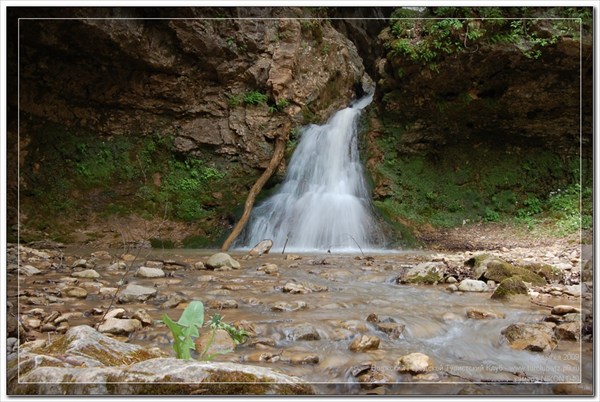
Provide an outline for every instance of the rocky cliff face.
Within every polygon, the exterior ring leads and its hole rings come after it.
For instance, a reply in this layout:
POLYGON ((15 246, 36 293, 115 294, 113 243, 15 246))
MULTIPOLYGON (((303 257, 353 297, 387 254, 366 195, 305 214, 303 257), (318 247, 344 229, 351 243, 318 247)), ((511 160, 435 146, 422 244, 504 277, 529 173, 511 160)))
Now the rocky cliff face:
MULTIPOLYGON (((67 17, 73 19, 23 19, 19 25, 19 105, 16 96, 10 96, 12 121, 10 135, 16 139, 16 109, 20 111, 19 141, 22 153, 21 170, 21 193, 27 196, 44 175, 50 174, 50 158, 43 155, 57 150, 47 149, 48 127, 70 132, 76 137, 82 133, 91 133, 97 140, 112 143, 122 138, 141 139, 154 135, 173 138, 173 151, 181 158, 201 158, 207 165, 219 168, 230 180, 220 184, 231 188, 229 204, 240 203, 256 176, 269 163, 275 137, 287 138, 301 125, 325 120, 336 110, 345 106, 371 84, 354 45, 325 19, 296 19, 312 16, 311 11, 290 8, 282 9, 237 8, 209 9, 132 9, 14 9, 10 16, 13 35, 16 29, 15 17, 67 17)), ((145 172, 155 176, 154 185, 161 186, 161 172, 145 172)), ((10 54, 17 55, 16 34, 11 42, 10 54)), ((13 58, 11 82, 17 80, 16 65, 13 58)), ((61 148, 60 142, 64 135, 57 135, 55 146, 61 148)), ((140 148, 133 146, 129 158, 140 148)), ((14 200, 16 187, 11 179, 14 200)), ((73 154, 62 159, 78 159, 73 154)))

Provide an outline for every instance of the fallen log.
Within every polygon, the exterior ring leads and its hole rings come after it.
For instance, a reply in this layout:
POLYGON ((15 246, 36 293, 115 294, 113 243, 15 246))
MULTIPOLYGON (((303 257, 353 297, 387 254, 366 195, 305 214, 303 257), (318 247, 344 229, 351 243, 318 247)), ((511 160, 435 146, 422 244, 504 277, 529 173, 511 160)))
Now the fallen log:
POLYGON ((233 242, 239 235, 247 222, 250 216, 256 197, 260 192, 262 188, 273 174, 283 158, 286 144, 286 140, 282 138, 277 138, 276 140, 274 152, 270 162, 266 169, 250 190, 244 206, 244 211, 240 219, 234 227, 231 233, 227 238, 221 247, 221 251, 227 251, 233 242))

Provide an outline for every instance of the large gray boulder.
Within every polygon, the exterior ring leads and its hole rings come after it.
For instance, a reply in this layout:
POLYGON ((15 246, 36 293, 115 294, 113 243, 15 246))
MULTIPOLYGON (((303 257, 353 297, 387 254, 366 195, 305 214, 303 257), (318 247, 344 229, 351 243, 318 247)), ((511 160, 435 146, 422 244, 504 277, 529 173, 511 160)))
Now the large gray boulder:
POLYGON ((89 326, 79 326, 73 328, 50 344, 36 342, 32 347, 22 347, 20 358, 8 361, 8 394, 13 395, 183 395, 198 394, 207 395, 272 394, 301 395, 314 393, 313 387, 302 380, 262 367, 232 363, 208 362, 159 357, 162 352, 118 341, 100 333, 89 326))

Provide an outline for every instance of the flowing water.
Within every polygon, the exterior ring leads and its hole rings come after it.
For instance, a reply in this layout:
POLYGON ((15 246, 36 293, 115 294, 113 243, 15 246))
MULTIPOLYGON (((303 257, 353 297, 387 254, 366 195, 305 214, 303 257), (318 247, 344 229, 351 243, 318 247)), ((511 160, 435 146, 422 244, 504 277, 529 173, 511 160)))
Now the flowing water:
MULTIPOLYGON (((166 354, 173 355, 171 333, 159 320, 164 312, 176 321, 186 306, 185 302, 174 308, 166 309, 160 305, 175 293, 183 295, 186 300, 200 300, 206 305, 206 318, 219 312, 227 323, 250 322, 256 333, 254 338, 269 338, 271 345, 254 345, 250 342, 237 346, 233 352, 215 357, 215 361, 228 361, 265 366, 321 385, 320 393, 362 392, 352 370, 368 362, 385 377, 388 384, 426 384, 429 388, 417 392, 430 392, 436 386, 445 386, 440 392, 458 392, 470 383, 509 383, 513 387, 529 383, 578 382, 582 375, 581 343, 562 341, 552 353, 538 353, 514 350, 503 341, 501 330, 515 322, 537 322, 548 314, 548 310, 530 303, 526 300, 506 302, 490 300, 490 293, 450 293, 442 286, 408 286, 396 284, 395 279, 405 266, 428 260, 426 253, 410 252, 391 254, 374 254, 372 259, 344 254, 302 254, 300 260, 290 260, 278 253, 243 261, 241 252, 231 254, 242 263, 242 270, 222 271, 183 269, 183 265, 205 260, 210 253, 196 250, 152 250, 140 255, 131 272, 145 260, 174 261, 184 263, 165 278, 145 279, 127 275, 127 282, 157 288, 159 296, 144 303, 130 303, 113 306, 125 308, 129 315, 139 308, 147 310, 156 323, 130 335, 128 341, 150 347, 159 346, 166 354), (398 357, 415 352, 426 353, 435 363, 429 377, 420 378, 397 372, 394 368, 398 357), (382 340, 376 351, 356 352, 349 350, 350 341, 362 334, 376 336, 382 340), (399 337, 390 337, 365 318, 374 312, 381 321, 406 326, 399 337), (505 318, 486 320, 467 319, 466 312, 469 307, 506 314, 505 318), (321 290, 305 294, 286 293, 283 289, 287 283, 302 284, 321 290), (299 325, 308 326, 318 335, 295 340, 299 325), (265 263, 276 263, 280 271, 272 276, 257 269, 265 263), (293 311, 280 311, 275 307, 283 304, 293 311), (219 308, 224 303, 231 308, 219 308)), ((64 305, 47 305, 46 310, 90 312, 94 307, 107 308, 110 302, 110 296, 100 296, 96 283, 111 287, 121 279, 123 271, 113 271, 97 266, 100 278, 86 285, 90 293, 86 300, 74 300, 64 305)), ((100 317, 87 314, 68 320, 71 325, 93 325, 100 317)), ((21 276, 21 291, 41 286, 32 284, 41 278, 21 276)), ((60 281, 65 273, 45 274, 44 281, 49 288, 60 281)), ((554 304, 569 304, 573 301, 555 299, 554 304)), ((404 389, 389 392, 410 392, 404 389)))
POLYGON ((254 208, 247 228, 236 247, 251 247, 265 239, 270 239, 274 242, 273 250, 305 251, 314 250, 350 251, 360 249, 379 248, 383 247, 383 237, 372 212, 369 189, 366 182, 358 151, 358 121, 361 111, 373 100, 371 95, 361 99, 349 107, 337 112, 324 126, 310 125, 302 130, 298 145, 291 159, 285 179, 277 193, 254 208))

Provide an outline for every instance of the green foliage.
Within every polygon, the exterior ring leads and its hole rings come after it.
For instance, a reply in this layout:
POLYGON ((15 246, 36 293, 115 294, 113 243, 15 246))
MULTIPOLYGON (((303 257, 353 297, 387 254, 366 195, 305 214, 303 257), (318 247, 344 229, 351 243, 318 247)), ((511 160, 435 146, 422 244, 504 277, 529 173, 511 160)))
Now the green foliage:
POLYGON ((276 104, 270 105, 269 105, 268 109, 270 113, 274 113, 283 111, 284 109, 288 107, 290 103, 288 99, 279 99, 279 100, 274 103, 276 104))
POLYGON ((190 350, 195 350, 194 338, 199 337, 199 328, 201 328, 204 322, 204 307, 202 301, 192 301, 186 308, 177 322, 171 320, 165 312, 162 316, 162 320, 172 332, 173 338, 173 348, 178 359, 191 359, 191 355, 190 350))
POLYGON ((248 105, 263 105, 267 103, 268 97, 267 95, 262 93, 258 91, 249 91, 244 94, 242 99, 243 103, 244 103, 248 105))
POLYGON ((217 313, 210 317, 209 325, 213 330, 222 329, 228 332, 236 344, 240 344, 245 342, 249 336, 247 332, 243 329, 239 329, 234 326, 223 321, 223 317, 218 313, 217 313))
POLYGON ((580 15, 587 21, 591 21, 591 8, 549 8, 545 9, 496 7, 429 7, 419 11, 400 8, 393 13, 390 19, 390 31, 393 37, 384 44, 390 52, 389 57, 393 59, 406 59, 430 68, 435 71, 439 68, 436 62, 450 55, 477 51, 483 46, 498 43, 512 43, 526 58, 537 59, 542 56, 544 48, 555 45, 564 36, 570 36, 578 40, 579 30, 579 20, 575 16, 580 15), (548 19, 562 17, 564 19, 548 19))

